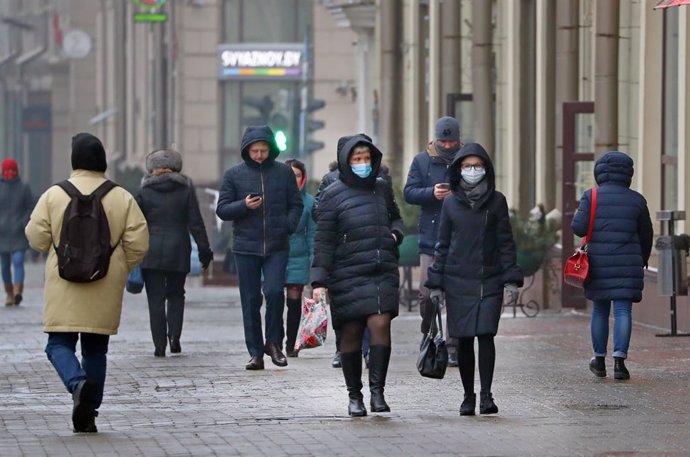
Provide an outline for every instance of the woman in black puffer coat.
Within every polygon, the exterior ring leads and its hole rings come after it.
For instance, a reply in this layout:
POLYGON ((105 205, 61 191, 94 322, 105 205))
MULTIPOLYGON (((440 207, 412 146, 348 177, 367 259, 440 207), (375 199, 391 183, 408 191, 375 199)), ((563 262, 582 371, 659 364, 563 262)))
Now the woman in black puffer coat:
POLYGON ((360 134, 341 138, 338 143, 338 161, 339 179, 328 187, 320 197, 311 277, 315 300, 319 300, 327 287, 331 303, 332 326, 342 332, 340 345, 342 368, 350 398, 348 413, 354 416, 363 416, 367 413, 363 403, 361 375, 362 369, 362 340, 364 329, 368 328, 371 338, 369 369, 369 384, 371 395, 371 409, 375 412, 390 411, 383 394, 391 349, 390 328, 391 320, 398 315, 399 274, 398 269, 398 246, 403 240, 402 223, 399 211, 389 185, 377 177, 381 164, 382 154, 367 136, 360 134))
MULTIPOLYGON (((627 357, 632 328, 632 303, 641 301, 644 282, 644 269, 647 264, 652 249, 653 229, 646 201, 642 195, 629 188, 633 174, 633 160, 623 152, 611 151, 602 156, 595 164, 594 174, 597 185, 597 204, 591 238, 588 246, 589 276, 584 288, 586 298, 593 300, 591 331, 594 357, 590 361, 589 369, 598 377, 606 376, 605 360, 609 330, 609 316, 612 302, 614 311, 613 347, 614 369, 614 379, 627 380, 630 376, 624 362, 627 357)), ((585 191, 571 225, 573 232, 583 238, 589 229, 592 189, 585 191)))
POLYGON ((491 391, 495 360, 494 337, 497 333, 505 288, 512 302, 517 299, 517 288, 523 285, 523 273, 516 263, 516 249, 512 234, 507 203, 503 194, 495 190, 495 174, 491 159, 482 146, 475 142, 464 146, 456 155, 448 170, 446 179, 451 185, 452 194, 444 199, 434 261, 428 272, 427 287, 432 291, 431 296, 437 304, 442 291, 445 292, 448 320, 448 334, 458 339, 458 364, 465 395, 460 410, 461 415, 475 415, 474 372, 475 368, 474 337, 478 338, 478 360, 481 386, 480 414, 493 414, 498 412, 491 391))
POLYGON ((155 349, 154 356, 165 357, 167 344, 169 341, 171 353, 181 353, 180 339, 183 325, 186 275, 190 272, 191 251, 190 232, 198 246, 199 256, 203 269, 207 268, 213 258, 194 187, 190 179, 180 173, 182 168, 182 159, 180 154, 173 150, 157 150, 149 154, 146 159, 147 172, 142 181, 142 187, 136 199, 146 219, 149 232, 149 250, 141 265, 148 301, 151 331, 155 349))

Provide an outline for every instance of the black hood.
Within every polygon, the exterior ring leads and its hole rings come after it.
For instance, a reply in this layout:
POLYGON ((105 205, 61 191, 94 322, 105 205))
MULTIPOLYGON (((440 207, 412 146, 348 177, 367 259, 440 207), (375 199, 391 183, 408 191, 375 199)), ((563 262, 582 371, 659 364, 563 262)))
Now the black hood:
POLYGON ((249 145, 258 141, 265 141, 269 146, 269 157, 262 163, 266 165, 272 164, 276 159, 280 152, 275 141, 274 133, 269 126, 265 125, 259 126, 250 126, 246 128, 241 143, 241 158, 250 166, 258 167, 260 165, 250 158, 248 153, 249 145))
POLYGON ((633 161, 627 154, 619 151, 610 151, 597 160, 594 169, 594 174, 597 185, 612 183, 622 185, 626 187, 630 187, 634 172, 633 161))
POLYGON ((484 178, 488 183, 487 195, 491 195, 495 189, 495 173, 492 161, 485 149, 479 143, 468 143, 461 148, 456 154, 451 164, 448 168, 446 175, 446 180, 450 183, 452 192, 462 199, 466 194, 460 186, 461 175, 460 166, 461 162, 467 157, 472 156, 477 156, 484 162, 486 174, 484 178))
POLYGON ((342 137, 338 140, 337 151, 339 178, 346 183, 350 185, 369 187, 374 187, 380 168, 382 160, 382 153, 373 143, 370 137, 365 134, 361 133, 355 135, 342 137), (349 158, 353 149, 356 145, 365 145, 370 148, 372 172, 367 178, 361 178, 353 172, 349 163, 349 158))

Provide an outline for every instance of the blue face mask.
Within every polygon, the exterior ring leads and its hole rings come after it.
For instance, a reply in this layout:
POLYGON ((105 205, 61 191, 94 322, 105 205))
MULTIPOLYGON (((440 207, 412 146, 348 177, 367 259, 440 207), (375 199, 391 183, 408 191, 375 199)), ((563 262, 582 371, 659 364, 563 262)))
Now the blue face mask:
POLYGON ((370 175, 372 171, 372 167, 370 163, 366 163, 368 164, 359 164, 351 165, 351 168, 353 172, 354 173, 361 178, 366 178, 370 175))

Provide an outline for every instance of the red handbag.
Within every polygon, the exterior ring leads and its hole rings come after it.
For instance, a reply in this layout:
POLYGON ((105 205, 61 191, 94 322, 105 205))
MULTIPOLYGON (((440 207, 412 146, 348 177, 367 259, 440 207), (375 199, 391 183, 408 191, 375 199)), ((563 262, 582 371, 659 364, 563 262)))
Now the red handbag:
POLYGON ((580 247, 566 261, 563 274, 565 283, 571 286, 579 288, 583 288, 588 278, 589 270, 589 264, 587 251, 592 232, 597 204, 597 187, 592 188, 592 198, 589 225, 587 235, 583 239, 580 247))

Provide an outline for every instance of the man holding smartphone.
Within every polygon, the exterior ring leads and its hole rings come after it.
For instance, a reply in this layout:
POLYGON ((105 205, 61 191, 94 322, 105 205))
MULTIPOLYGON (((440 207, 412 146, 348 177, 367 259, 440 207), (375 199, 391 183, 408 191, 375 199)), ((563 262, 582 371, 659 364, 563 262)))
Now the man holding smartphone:
POLYGON ((289 235, 295 231, 303 211, 302 197, 297 186, 294 174, 289 166, 276 161, 279 151, 270 126, 248 126, 242 138, 241 153, 243 161, 225 172, 216 210, 218 217, 225 221, 233 221, 234 240, 233 249, 238 275, 246 345, 251 358, 245 368, 249 370, 264 370, 263 354, 267 354, 276 366, 287 366, 287 360, 281 348, 284 337, 283 317, 285 277, 289 246, 289 235), (265 344, 261 321, 262 290, 266 301, 265 325, 265 344))
MULTIPOLYGON (((446 172, 454 157, 462 146, 460 139, 460 127, 458 121, 454 118, 446 116, 437 120, 435 127, 435 140, 430 142, 425 150, 416 155, 411 165, 404 191, 404 198, 407 203, 422 206, 418 225, 419 229, 420 275, 419 295, 422 320, 421 330, 423 334, 427 333, 433 316, 430 292, 424 285, 426 281, 428 268, 433 262, 435 245, 437 240, 441 209, 443 201, 451 193, 450 186, 446 180, 446 172)), ((449 366, 457 366, 456 340, 449 338, 447 342, 449 353, 449 366)))

